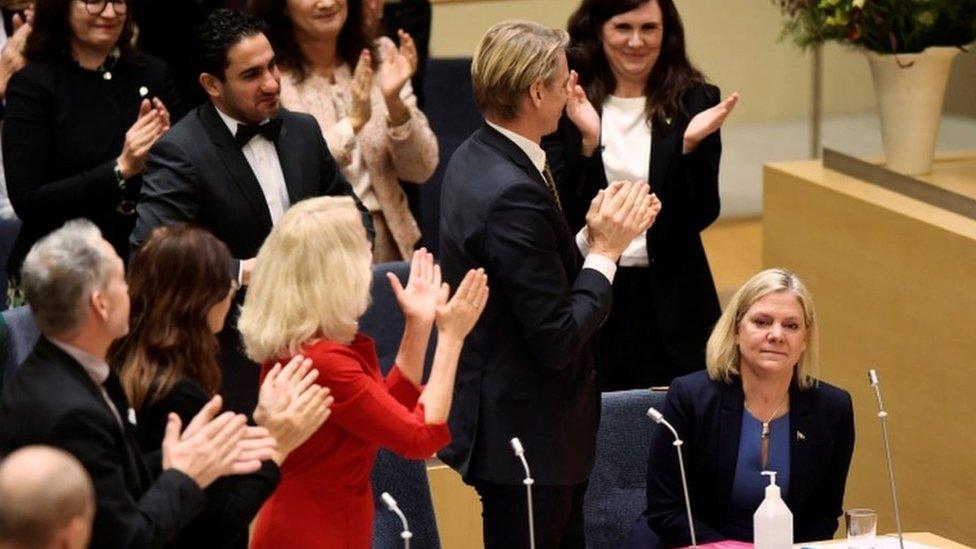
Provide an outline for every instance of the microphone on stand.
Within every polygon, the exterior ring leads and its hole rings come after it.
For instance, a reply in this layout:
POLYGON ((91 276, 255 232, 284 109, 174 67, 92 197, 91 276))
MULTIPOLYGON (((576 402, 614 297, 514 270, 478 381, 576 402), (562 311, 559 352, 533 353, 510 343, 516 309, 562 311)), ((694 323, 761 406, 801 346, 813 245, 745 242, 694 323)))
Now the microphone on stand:
POLYGON ((516 457, 520 460, 525 472, 525 477, 523 482, 526 487, 526 491, 528 514, 529 533, 530 549, 535 549, 534 519, 533 514, 532 492, 531 488, 534 481, 531 477, 530 470, 524 454, 524 449, 518 437, 513 437, 510 441, 510 445, 513 450, 516 457))
POLYGON ((650 407, 647 412, 647 416, 655 422, 668 428, 673 435, 674 439, 673 445, 675 446, 678 458, 681 479, 690 534, 692 543, 692 547, 697 547, 697 543, 692 514, 685 470, 681 448, 683 442, 679 437, 676 431, 673 427, 656 408, 650 407))
POLYGON ((902 528, 893 470, 892 460, 887 423, 887 413, 884 408, 880 390, 880 383, 876 370, 870 369, 868 372, 870 385, 874 390, 877 400, 879 411, 877 415, 881 421, 886 460, 889 480, 889 486, 894 508, 896 524, 900 547, 904 549, 903 533, 902 528))
POLYGON ((394 512, 401 520, 403 527, 401 534, 404 544, 404 549, 409 549, 410 545, 410 539, 412 538, 412 534, 409 529, 408 523, 404 513, 400 510, 396 501, 388 492, 383 492, 380 497, 390 511, 394 512))

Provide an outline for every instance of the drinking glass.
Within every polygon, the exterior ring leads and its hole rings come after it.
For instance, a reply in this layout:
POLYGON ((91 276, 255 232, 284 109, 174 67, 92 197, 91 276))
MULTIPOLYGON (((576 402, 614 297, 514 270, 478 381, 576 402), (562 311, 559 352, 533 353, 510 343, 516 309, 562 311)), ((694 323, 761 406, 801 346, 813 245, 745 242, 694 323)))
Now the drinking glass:
POLYGON ((845 517, 848 545, 849 549, 874 549, 876 540, 877 512, 871 509, 850 509, 845 513, 845 517))

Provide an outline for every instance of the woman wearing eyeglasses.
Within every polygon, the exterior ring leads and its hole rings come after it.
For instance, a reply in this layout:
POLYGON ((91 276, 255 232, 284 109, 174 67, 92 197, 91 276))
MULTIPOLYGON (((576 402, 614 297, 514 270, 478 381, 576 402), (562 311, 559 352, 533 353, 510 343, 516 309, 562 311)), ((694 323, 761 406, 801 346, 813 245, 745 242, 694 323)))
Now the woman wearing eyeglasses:
POLYGON ((8 262, 9 273, 17 273, 27 251, 37 240, 70 219, 82 217, 94 222, 123 259, 128 257, 128 239, 134 224, 134 212, 148 151, 182 111, 168 68, 160 60, 135 51, 128 0, 37 0, 33 30, 24 49, 28 65, 11 78, 7 90, 3 142, 3 158, 10 200, 23 225, 8 262))

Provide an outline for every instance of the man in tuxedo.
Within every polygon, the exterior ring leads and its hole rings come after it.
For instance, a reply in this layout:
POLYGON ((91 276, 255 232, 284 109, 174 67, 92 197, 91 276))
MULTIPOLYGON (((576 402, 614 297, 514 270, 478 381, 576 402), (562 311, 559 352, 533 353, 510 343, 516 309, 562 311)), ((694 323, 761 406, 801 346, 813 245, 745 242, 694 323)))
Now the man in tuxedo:
POLYGON ((485 546, 492 549, 529 547, 524 474, 509 445, 512 438, 519 437, 532 467, 536 540, 539 547, 584 547, 582 503, 593 456, 600 407, 590 339, 611 306, 611 287, 617 261, 630 239, 648 229, 660 207, 644 183, 616 182, 597 195, 587 215, 589 253, 584 262, 563 214, 540 140, 555 130, 572 86, 565 56, 567 33, 524 20, 497 24, 486 33, 472 61, 474 99, 487 120, 452 156, 443 181, 441 211, 441 252, 446 281, 455 285, 469 268, 484 267, 493 286, 484 314, 467 341, 460 362, 450 423, 453 442, 439 456, 479 492, 483 506, 485 546))
POLYGON ((171 541, 205 506, 204 488, 221 476, 234 473, 254 473, 272 453, 262 429, 246 427, 246 417, 228 412, 214 418, 222 404, 217 396, 180 433, 180 420, 174 415, 168 424, 160 452, 144 456, 135 437, 134 414, 118 379, 105 360, 110 344, 128 332, 129 299, 122 261, 92 222, 75 219, 36 243, 22 264, 22 288, 42 334, 28 358, 5 384, 0 403, 0 454, 7 454, 25 446, 41 444, 62 448, 80 461, 91 477, 95 492, 95 513, 91 547, 160 547, 171 541))
POLYGON ((38 445, 21 448, 5 458, 0 465, 0 547, 7 549, 47 548, 82 549, 88 546, 95 509, 94 490, 90 479, 79 461, 61 449, 38 445))
MULTIPOLYGON (((134 251, 157 226, 189 221, 206 228, 226 243, 236 260, 233 274, 246 287, 255 255, 276 222, 292 204, 306 198, 324 195, 349 195, 355 199, 363 213, 368 232, 372 233, 370 216, 340 172, 325 143, 320 127, 313 117, 279 108, 280 75, 264 22, 248 14, 221 9, 211 13, 200 34, 204 70, 199 81, 211 100, 191 111, 155 144, 149 155, 131 243, 134 251)), ((236 308, 220 335, 223 376, 222 393, 230 409, 251 414, 257 401, 259 367, 242 355, 242 344, 236 328, 236 308)), ((243 291, 237 296, 237 304, 243 303, 243 291)))

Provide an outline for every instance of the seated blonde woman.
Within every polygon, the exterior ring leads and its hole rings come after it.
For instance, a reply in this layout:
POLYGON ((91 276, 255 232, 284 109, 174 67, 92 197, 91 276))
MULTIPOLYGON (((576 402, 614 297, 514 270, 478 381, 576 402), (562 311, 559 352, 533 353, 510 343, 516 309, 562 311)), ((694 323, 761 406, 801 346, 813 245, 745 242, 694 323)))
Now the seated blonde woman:
POLYGON ((438 163, 438 142, 419 107, 409 81, 417 69, 418 53, 412 38, 404 31, 399 31, 400 48, 385 36, 372 42, 363 20, 362 1, 338 0, 327 2, 312 0, 252 0, 252 11, 269 22, 272 42, 282 69, 281 105, 291 110, 311 113, 322 128, 325 139, 343 174, 372 215, 376 233, 374 262, 408 259, 420 237, 420 230, 410 211, 400 180, 422 185, 431 177, 438 163))
MULTIPOLYGON (((818 327, 812 296, 796 275, 784 269, 767 269, 750 278, 733 296, 708 339, 706 359, 708 369, 676 378, 670 387, 662 413, 682 438, 694 524, 699 544, 726 539, 753 541, 753 515, 762 500, 768 480, 759 473, 764 470, 777 471, 777 483, 794 518, 794 539, 797 543, 832 538, 838 524, 854 442, 852 399, 847 392, 815 378, 818 360, 818 327)), ((647 508, 643 521, 633 531, 627 547, 686 546, 692 544, 671 432, 663 426, 657 426, 652 434, 647 483, 647 508)))
POLYGON ((252 549, 321 547, 369 548, 372 540, 373 506, 370 472, 380 445, 408 459, 425 459, 451 441, 446 422, 451 404, 458 359, 464 340, 483 310, 488 297, 487 276, 480 270, 469 270, 452 299, 431 254, 423 250, 414 253, 409 281, 405 289, 392 274, 389 279, 407 322, 394 367, 383 378, 372 339, 358 332, 358 320, 368 307, 372 275, 370 245, 360 217, 351 198, 322 197, 300 202, 287 211, 259 251, 239 323, 248 356, 263 364, 262 375, 278 360, 299 354, 310 358, 319 376, 315 382, 328 386, 335 398, 331 419, 283 462, 281 484, 262 509, 255 528, 252 549), (421 385, 424 358, 433 325, 438 327, 438 343, 428 384, 421 385))

